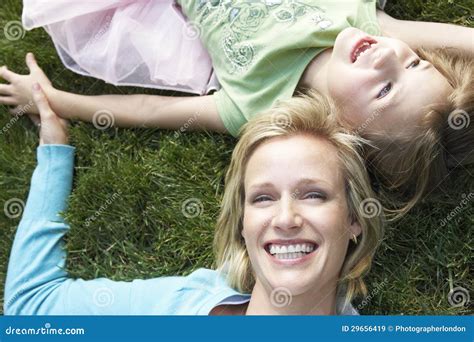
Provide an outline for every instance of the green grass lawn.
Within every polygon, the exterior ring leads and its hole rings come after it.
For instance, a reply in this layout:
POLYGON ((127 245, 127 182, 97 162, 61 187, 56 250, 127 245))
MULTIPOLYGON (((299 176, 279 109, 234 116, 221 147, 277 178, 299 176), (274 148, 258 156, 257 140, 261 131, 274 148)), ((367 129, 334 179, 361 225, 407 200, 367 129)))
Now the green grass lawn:
MULTIPOLYGON (((71 226, 67 239, 68 260, 67 267, 72 276, 85 278, 108 277, 119 281, 170 275, 185 275, 200 267, 211 267, 213 259, 211 247, 214 227, 224 186, 223 181, 235 139, 223 135, 200 133, 177 134, 158 130, 95 129, 92 124, 74 123, 70 131, 71 142, 77 149, 74 187, 66 217, 71 226), (200 215, 183 215, 183 203, 190 199, 198 201, 200 215)), ((373 269, 368 277, 369 297, 354 302, 364 314, 473 314, 473 306, 454 307, 447 301, 450 288, 462 286, 474 296, 474 281, 472 276, 474 211, 474 166, 457 169, 405 218, 388 226, 386 238, 376 257, 373 269), (454 210, 456 214, 444 225, 440 223, 454 210), (460 201, 470 199, 465 206, 460 201)), ((8 200, 15 198, 26 200, 31 175, 35 166, 35 151, 38 141, 36 128, 25 118, 21 118, 0 136, 0 286, 0 303, 3 308, 3 287, 11 245, 20 218, 8 218, 2 208, 8 200)), ((27 73, 23 56, 31 50, 57 88, 83 94, 158 92, 136 88, 114 87, 94 79, 78 76, 63 67, 47 34, 40 28, 26 34, 23 39, 12 41, 6 40, 2 29, 9 21, 20 20, 21 4, 20 0, 2 0, 0 7, 0 65, 7 65, 14 71, 27 73)), ((474 27, 474 15, 471 0, 455 1, 389 1, 387 12, 397 18, 448 22, 474 27)), ((0 128, 8 125, 12 118, 5 107, 0 107, 0 128)))

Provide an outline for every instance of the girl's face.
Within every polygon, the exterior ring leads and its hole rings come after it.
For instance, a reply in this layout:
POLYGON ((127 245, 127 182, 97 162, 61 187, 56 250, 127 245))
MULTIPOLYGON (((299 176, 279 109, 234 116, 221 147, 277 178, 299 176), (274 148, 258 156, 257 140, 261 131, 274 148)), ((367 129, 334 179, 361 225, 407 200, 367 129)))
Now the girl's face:
POLYGON ((256 279, 256 286, 263 287, 269 294, 273 289, 283 287, 293 296, 314 293, 325 289, 329 291, 334 290, 346 255, 349 240, 353 234, 360 235, 361 229, 357 223, 351 223, 347 207, 344 182, 335 147, 323 139, 301 135, 282 138, 273 138, 259 146, 248 161, 244 182, 245 196, 243 227, 242 233, 256 279))
POLYGON ((447 97, 452 88, 439 71, 429 61, 421 60, 417 55, 407 44, 400 40, 390 38, 368 35, 362 31, 354 28, 349 28, 342 31, 337 38, 330 58, 327 67, 326 93, 336 100, 341 107, 344 121, 348 122, 353 129, 370 133, 371 131, 391 133, 403 131, 415 126, 420 119, 424 112, 423 108, 447 97))

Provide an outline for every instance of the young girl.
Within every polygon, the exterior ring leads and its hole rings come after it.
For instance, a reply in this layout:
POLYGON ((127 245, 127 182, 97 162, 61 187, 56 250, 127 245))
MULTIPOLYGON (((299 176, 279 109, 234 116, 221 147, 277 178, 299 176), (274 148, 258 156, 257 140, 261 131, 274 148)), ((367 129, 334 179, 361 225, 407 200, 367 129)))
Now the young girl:
POLYGON ((358 153, 360 138, 344 132, 339 126, 331 125, 325 117, 332 109, 324 100, 292 99, 275 109, 275 113, 284 114, 293 120, 285 127, 273 124, 273 111, 259 117, 246 125, 241 139, 234 150, 227 176, 222 208, 215 235, 217 270, 199 269, 185 277, 168 277, 120 282, 102 278, 90 280, 70 279, 64 269, 66 256, 61 240, 70 228, 58 214, 66 208, 67 198, 71 190, 74 164, 74 148, 68 145, 66 122, 52 111, 40 87, 35 84, 34 101, 40 113, 41 125, 37 167, 32 177, 30 193, 12 248, 7 274, 4 305, 6 315, 69 315, 73 314, 130 315, 357 315, 350 302, 354 296, 365 291, 363 277, 370 267, 374 253, 382 238, 382 218, 378 215, 367 215, 363 203, 373 195, 363 161, 358 153), (294 149, 303 151, 295 155, 294 149))
MULTIPOLYGON (((177 1, 106 1, 83 4, 25 1, 24 20, 27 27, 46 25, 64 62, 74 70, 118 84, 130 84, 203 93, 214 86, 213 72, 222 86, 215 94, 198 97, 174 97, 138 95, 86 97, 55 90, 30 55, 26 58, 32 74, 25 76, 17 75, 4 68, 0 73, 11 84, 0 87, 0 103, 17 106, 16 111, 23 113, 31 98, 30 89, 33 82, 42 83, 53 107, 64 117, 124 127, 156 127, 172 129, 205 129, 237 135, 241 126, 252 117, 275 104, 277 100, 290 98, 296 93, 310 88, 332 97, 342 110, 337 120, 370 140, 375 148, 367 151, 367 159, 383 188, 412 192, 413 200, 404 209, 411 207, 430 185, 446 175, 448 168, 472 161, 473 125, 469 125, 473 102, 473 29, 444 24, 411 22, 396 20, 376 9, 375 1, 177 1), (422 46, 427 48, 448 47, 443 52, 413 51, 422 46), (197 38, 201 41, 210 56, 209 60, 197 38), (179 7, 188 20, 187 24, 180 13, 179 7)), ((36 113, 34 106, 29 106, 27 112, 36 113)))

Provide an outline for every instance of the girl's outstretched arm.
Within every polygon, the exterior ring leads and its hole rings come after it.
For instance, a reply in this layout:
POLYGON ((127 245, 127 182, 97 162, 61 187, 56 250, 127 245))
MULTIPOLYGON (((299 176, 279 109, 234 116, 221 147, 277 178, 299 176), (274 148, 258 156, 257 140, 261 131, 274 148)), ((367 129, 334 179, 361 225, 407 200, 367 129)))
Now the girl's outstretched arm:
POLYGON ((384 35, 405 41, 413 50, 422 47, 432 49, 448 47, 459 49, 465 53, 474 55, 474 28, 465 27, 451 24, 430 22, 412 21, 395 19, 382 11, 378 10, 377 15, 378 20, 384 35))
POLYGON ((36 81, 41 84, 49 100, 52 109, 66 119, 74 119, 101 124, 101 120, 107 121, 117 127, 152 127, 168 129, 179 129, 184 127, 188 130, 196 130, 203 129, 219 132, 227 132, 224 125, 219 116, 213 96, 174 97, 170 96, 146 95, 110 95, 86 96, 66 92, 55 89, 45 74, 37 64, 33 55, 29 53, 26 57, 26 62, 30 71, 30 75, 20 75, 13 72, 4 67, 0 68, 0 77, 6 80, 9 84, 0 84, 0 104, 17 106, 12 112, 22 114, 39 114, 32 100, 31 87, 36 81))

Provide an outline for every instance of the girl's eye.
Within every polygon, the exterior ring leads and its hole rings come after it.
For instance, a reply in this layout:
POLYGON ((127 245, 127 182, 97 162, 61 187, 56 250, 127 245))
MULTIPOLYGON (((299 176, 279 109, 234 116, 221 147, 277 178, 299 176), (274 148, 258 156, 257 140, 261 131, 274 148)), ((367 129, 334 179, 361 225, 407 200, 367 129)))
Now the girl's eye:
POLYGON ((305 197, 305 199, 326 199, 326 196, 324 194, 317 192, 310 192, 312 193, 308 193, 305 197))
POLYGON ((408 68, 412 68, 418 66, 420 64, 421 60, 420 59, 416 59, 418 60, 413 61, 409 66, 408 68))
POLYGON ((384 88, 380 91, 377 97, 377 99, 379 99, 387 95, 390 91, 392 87, 392 83, 390 81, 384 88))

